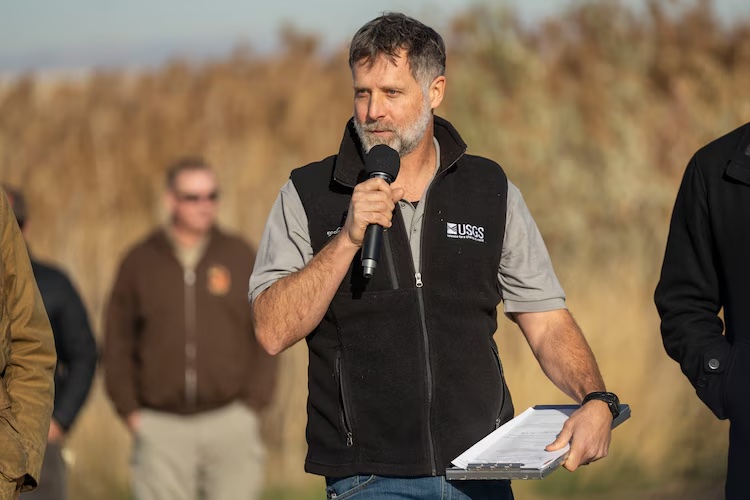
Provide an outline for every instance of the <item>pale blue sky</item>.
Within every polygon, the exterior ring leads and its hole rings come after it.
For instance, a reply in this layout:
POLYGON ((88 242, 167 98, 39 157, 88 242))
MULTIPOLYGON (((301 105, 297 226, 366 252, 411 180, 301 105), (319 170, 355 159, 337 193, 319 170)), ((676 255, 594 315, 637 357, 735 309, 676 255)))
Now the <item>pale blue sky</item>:
MULTIPOLYGON (((96 65, 136 65, 158 62, 171 55, 209 56, 223 54, 240 41, 246 41, 260 51, 272 49, 276 43, 279 26, 284 22, 290 22, 302 31, 319 33, 327 46, 343 45, 360 26, 383 11, 396 10, 415 16, 439 29, 454 15, 474 3, 492 0, 374 0, 367 2, 352 0, 283 0, 70 0, 0 0, 0 71, 16 71, 28 69, 86 68, 96 65)), ((527 22, 534 22, 570 4, 572 0, 506 0, 527 22)), ((725 20, 750 16, 750 0, 715 0, 714 4, 721 18, 725 20)), ((620 0, 629 4, 643 4, 643 0, 620 0)))

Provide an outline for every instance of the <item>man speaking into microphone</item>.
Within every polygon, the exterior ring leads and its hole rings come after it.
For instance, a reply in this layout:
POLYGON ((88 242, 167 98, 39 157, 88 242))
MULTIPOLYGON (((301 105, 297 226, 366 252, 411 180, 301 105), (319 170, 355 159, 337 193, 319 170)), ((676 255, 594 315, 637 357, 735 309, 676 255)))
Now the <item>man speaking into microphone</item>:
MULTIPOLYGON (((385 144, 380 144, 375 146, 367 153, 365 163, 368 178, 380 178, 391 184, 397 177, 400 165, 399 153, 385 144)), ((363 276, 370 279, 378 263, 384 228, 378 224, 370 224, 367 228, 362 248, 362 255, 361 259, 363 270, 363 276)))
POLYGON ((496 309, 500 301, 526 337, 543 370, 557 386, 582 406, 568 421, 550 450, 572 444, 565 466, 569 471, 607 455, 616 396, 606 390, 591 350, 565 305, 565 298, 540 235, 517 189, 494 161, 465 153, 468 148, 452 125, 432 112, 443 100, 446 87, 444 42, 434 30, 405 15, 392 13, 378 17, 361 28, 351 41, 349 61, 353 82, 354 110, 337 154, 293 171, 271 210, 249 286, 258 341, 270 354, 277 354, 305 338, 309 349, 309 381, 306 471, 326 477, 328 498, 390 498, 513 499, 508 481, 445 481, 445 469, 457 455, 513 416, 513 407, 493 338, 497 326, 496 309), (380 243, 362 253, 368 227, 383 227, 380 243))

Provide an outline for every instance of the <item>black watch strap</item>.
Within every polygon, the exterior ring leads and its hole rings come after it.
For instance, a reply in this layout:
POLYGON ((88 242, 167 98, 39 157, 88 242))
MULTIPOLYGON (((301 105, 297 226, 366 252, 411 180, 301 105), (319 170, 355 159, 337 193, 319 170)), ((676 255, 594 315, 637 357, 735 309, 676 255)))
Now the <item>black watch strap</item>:
POLYGON ((608 392, 603 392, 599 391, 590 393, 584 398, 581 404, 582 406, 588 402, 594 400, 599 400, 605 402, 608 406, 611 412, 614 420, 618 417, 620 413, 619 403, 619 399, 614 393, 608 392))

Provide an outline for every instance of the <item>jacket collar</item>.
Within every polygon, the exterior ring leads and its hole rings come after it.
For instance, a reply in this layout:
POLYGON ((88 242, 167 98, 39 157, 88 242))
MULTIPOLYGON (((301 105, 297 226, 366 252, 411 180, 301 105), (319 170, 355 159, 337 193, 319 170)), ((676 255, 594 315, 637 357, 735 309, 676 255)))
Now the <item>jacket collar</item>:
MULTIPOLYGON (((345 186, 352 188, 365 178, 364 154, 361 143, 354 127, 353 118, 348 121, 345 129, 338 155, 335 159, 333 177, 334 181, 345 186)), ((467 146, 453 126, 444 118, 434 116, 434 134, 440 145, 440 167, 439 172, 449 168, 465 153, 467 146)))
MULTIPOLYGON (((150 238, 151 243, 161 252, 175 256, 175 251, 169 235, 167 234, 168 228, 164 227, 161 227, 152 234, 150 238)), ((217 244, 222 234, 218 227, 214 226, 209 232, 207 236, 208 239, 204 251, 204 256, 208 253, 211 248, 217 244)))
POLYGON ((726 175, 743 183, 750 185, 750 124, 747 124, 743 136, 733 156, 729 162, 725 171, 726 175))

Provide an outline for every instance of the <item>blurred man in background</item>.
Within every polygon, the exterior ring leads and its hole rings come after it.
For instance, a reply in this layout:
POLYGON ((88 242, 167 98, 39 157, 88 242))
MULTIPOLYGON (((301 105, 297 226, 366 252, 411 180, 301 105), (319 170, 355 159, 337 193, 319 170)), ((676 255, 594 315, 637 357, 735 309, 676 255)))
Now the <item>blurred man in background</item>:
POLYGON ((35 282, 25 243, 8 200, 3 191, 0 201, 0 500, 17 499, 19 491, 27 491, 36 487, 40 480, 40 474, 53 404, 53 377, 56 359, 51 328, 35 282))
POLYGON ((568 421, 550 450, 572 444, 565 466, 569 471, 607 455, 611 424, 619 409, 615 394, 607 393, 592 352, 568 309, 542 238, 518 190, 494 161, 466 154, 467 147, 452 124, 432 113, 441 103, 445 92, 445 46, 439 34, 416 20, 396 13, 383 15, 362 27, 351 41, 349 62, 353 78, 354 116, 347 125, 338 155, 293 171, 270 213, 250 287, 258 337, 268 352, 277 353, 306 338, 310 353, 306 471, 326 476, 329 498, 356 494, 358 498, 395 498, 512 499, 508 481, 445 481, 445 472, 451 460, 513 416, 513 407, 493 337, 497 328, 496 307, 504 300, 506 313, 516 321, 549 379, 582 406, 568 421), (371 148, 382 143, 392 148, 401 167, 392 185, 379 178, 366 179, 363 160, 371 148), (380 265, 370 280, 364 278, 359 256, 366 228, 372 223, 385 227, 380 265))
POLYGON ((655 300, 661 319, 661 331, 665 348, 670 356, 680 363, 681 369, 695 388, 698 396, 720 419, 729 419, 731 424, 726 499, 750 499, 746 478, 750 463, 750 395, 747 389, 750 377, 750 124, 746 124, 700 149, 689 162, 674 207, 660 281, 656 289, 655 300), (726 326, 718 316, 723 307, 726 326))
POLYGON ((134 436, 133 483, 137 500, 256 499, 262 484, 264 451, 259 431, 258 411, 270 401, 275 375, 275 361, 256 344, 247 297, 247 284, 256 255, 247 243, 216 228, 219 189, 213 169, 201 158, 185 158, 172 165, 167 172, 165 198, 170 220, 129 251, 121 265, 113 288, 107 314, 104 356, 106 387, 115 407, 134 436))
MULTIPOLYGON (((65 274, 56 268, 41 263, 31 257, 31 266, 52 328, 57 354, 57 363, 55 373, 55 388, 54 409, 50 423, 41 475, 43 480, 34 492, 23 496, 28 500, 65 500, 66 495, 65 465, 62 454, 64 437, 73 425, 90 389, 96 369, 97 350, 84 306, 75 288, 65 274)), ((28 215, 25 199, 20 191, 5 187, 19 226, 25 236, 28 229, 28 215)))

